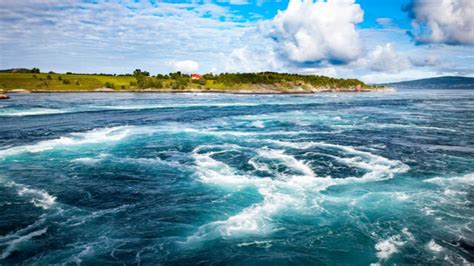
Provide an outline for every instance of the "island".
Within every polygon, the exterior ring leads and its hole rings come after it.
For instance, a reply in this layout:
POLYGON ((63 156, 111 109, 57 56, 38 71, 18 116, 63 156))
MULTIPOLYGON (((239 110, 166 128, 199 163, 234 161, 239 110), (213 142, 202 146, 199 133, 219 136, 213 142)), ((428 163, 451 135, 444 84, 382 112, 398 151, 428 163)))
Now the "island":
POLYGON ((190 74, 178 72, 166 74, 159 74, 152 76, 149 72, 136 69, 132 74, 86 74, 69 72, 65 73, 57 73, 51 72, 43 73, 37 68, 31 69, 9 69, 0 71, 0 88, 6 93, 27 93, 78 92, 142 92, 171 93, 194 92, 250 94, 297 94, 327 92, 357 92, 392 91, 387 87, 383 86, 369 85, 357 79, 344 79, 315 75, 305 75, 285 73, 269 72, 250 73, 190 74))

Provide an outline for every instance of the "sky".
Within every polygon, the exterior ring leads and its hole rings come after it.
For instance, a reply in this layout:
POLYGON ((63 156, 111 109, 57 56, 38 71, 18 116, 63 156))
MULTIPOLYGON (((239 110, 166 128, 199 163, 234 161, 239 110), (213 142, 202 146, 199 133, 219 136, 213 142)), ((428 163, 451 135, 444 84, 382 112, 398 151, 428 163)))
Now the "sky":
POLYGON ((183 1, 127 0, 0 0, 0 69, 37 67, 44 71, 87 73, 131 73, 135 69, 146 70, 153 74, 180 71, 188 73, 206 73, 271 71, 321 75, 346 78, 357 78, 369 83, 379 83, 448 75, 474 76, 474 0, 291 0, 287 1, 249 0, 183 1))

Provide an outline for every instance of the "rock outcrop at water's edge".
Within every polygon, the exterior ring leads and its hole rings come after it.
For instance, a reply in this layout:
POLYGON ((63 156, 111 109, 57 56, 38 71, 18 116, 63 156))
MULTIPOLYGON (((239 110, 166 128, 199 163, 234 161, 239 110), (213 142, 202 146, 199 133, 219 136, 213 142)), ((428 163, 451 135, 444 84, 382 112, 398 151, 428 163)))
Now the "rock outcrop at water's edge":
POLYGON ((0 92, 0 100, 3 100, 11 98, 7 95, 3 94, 2 94, 0 92))

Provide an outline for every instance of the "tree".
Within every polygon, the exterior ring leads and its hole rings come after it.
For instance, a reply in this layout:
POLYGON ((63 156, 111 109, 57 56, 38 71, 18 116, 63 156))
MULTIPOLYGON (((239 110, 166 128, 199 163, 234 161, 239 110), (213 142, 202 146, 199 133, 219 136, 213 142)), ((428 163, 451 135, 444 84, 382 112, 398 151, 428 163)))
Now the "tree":
POLYGON ((106 82, 104 85, 107 89, 108 88, 114 89, 115 88, 114 84, 110 82, 106 82))
POLYGON ((34 73, 40 73, 40 69, 38 68, 32 68, 31 72, 34 73))

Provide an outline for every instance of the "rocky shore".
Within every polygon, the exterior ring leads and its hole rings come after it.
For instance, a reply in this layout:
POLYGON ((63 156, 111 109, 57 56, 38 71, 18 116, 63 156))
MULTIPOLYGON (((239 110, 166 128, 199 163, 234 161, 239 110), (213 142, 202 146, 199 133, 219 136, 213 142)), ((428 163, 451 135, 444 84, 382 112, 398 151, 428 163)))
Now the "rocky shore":
POLYGON ((3 100, 11 98, 7 95, 5 94, 4 93, 4 92, 1 88, 0 91, 0 100, 3 100))
MULTIPOLYGON (((218 93, 241 94, 313 94, 317 93, 352 92, 395 92, 395 89, 388 87, 380 87, 362 88, 358 87, 340 88, 314 87, 299 87, 283 88, 272 86, 258 85, 252 88, 240 89, 228 88, 230 89, 206 89, 188 88, 182 89, 160 88, 162 89, 154 88, 150 88, 138 90, 120 90, 108 88, 99 88, 92 90, 56 90, 52 89, 48 90, 36 90, 30 91, 22 89, 11 90, 5 93, 128 93, 203 93, 218 93)), ((8 96, 0 90, 0 95, 8 96)))

